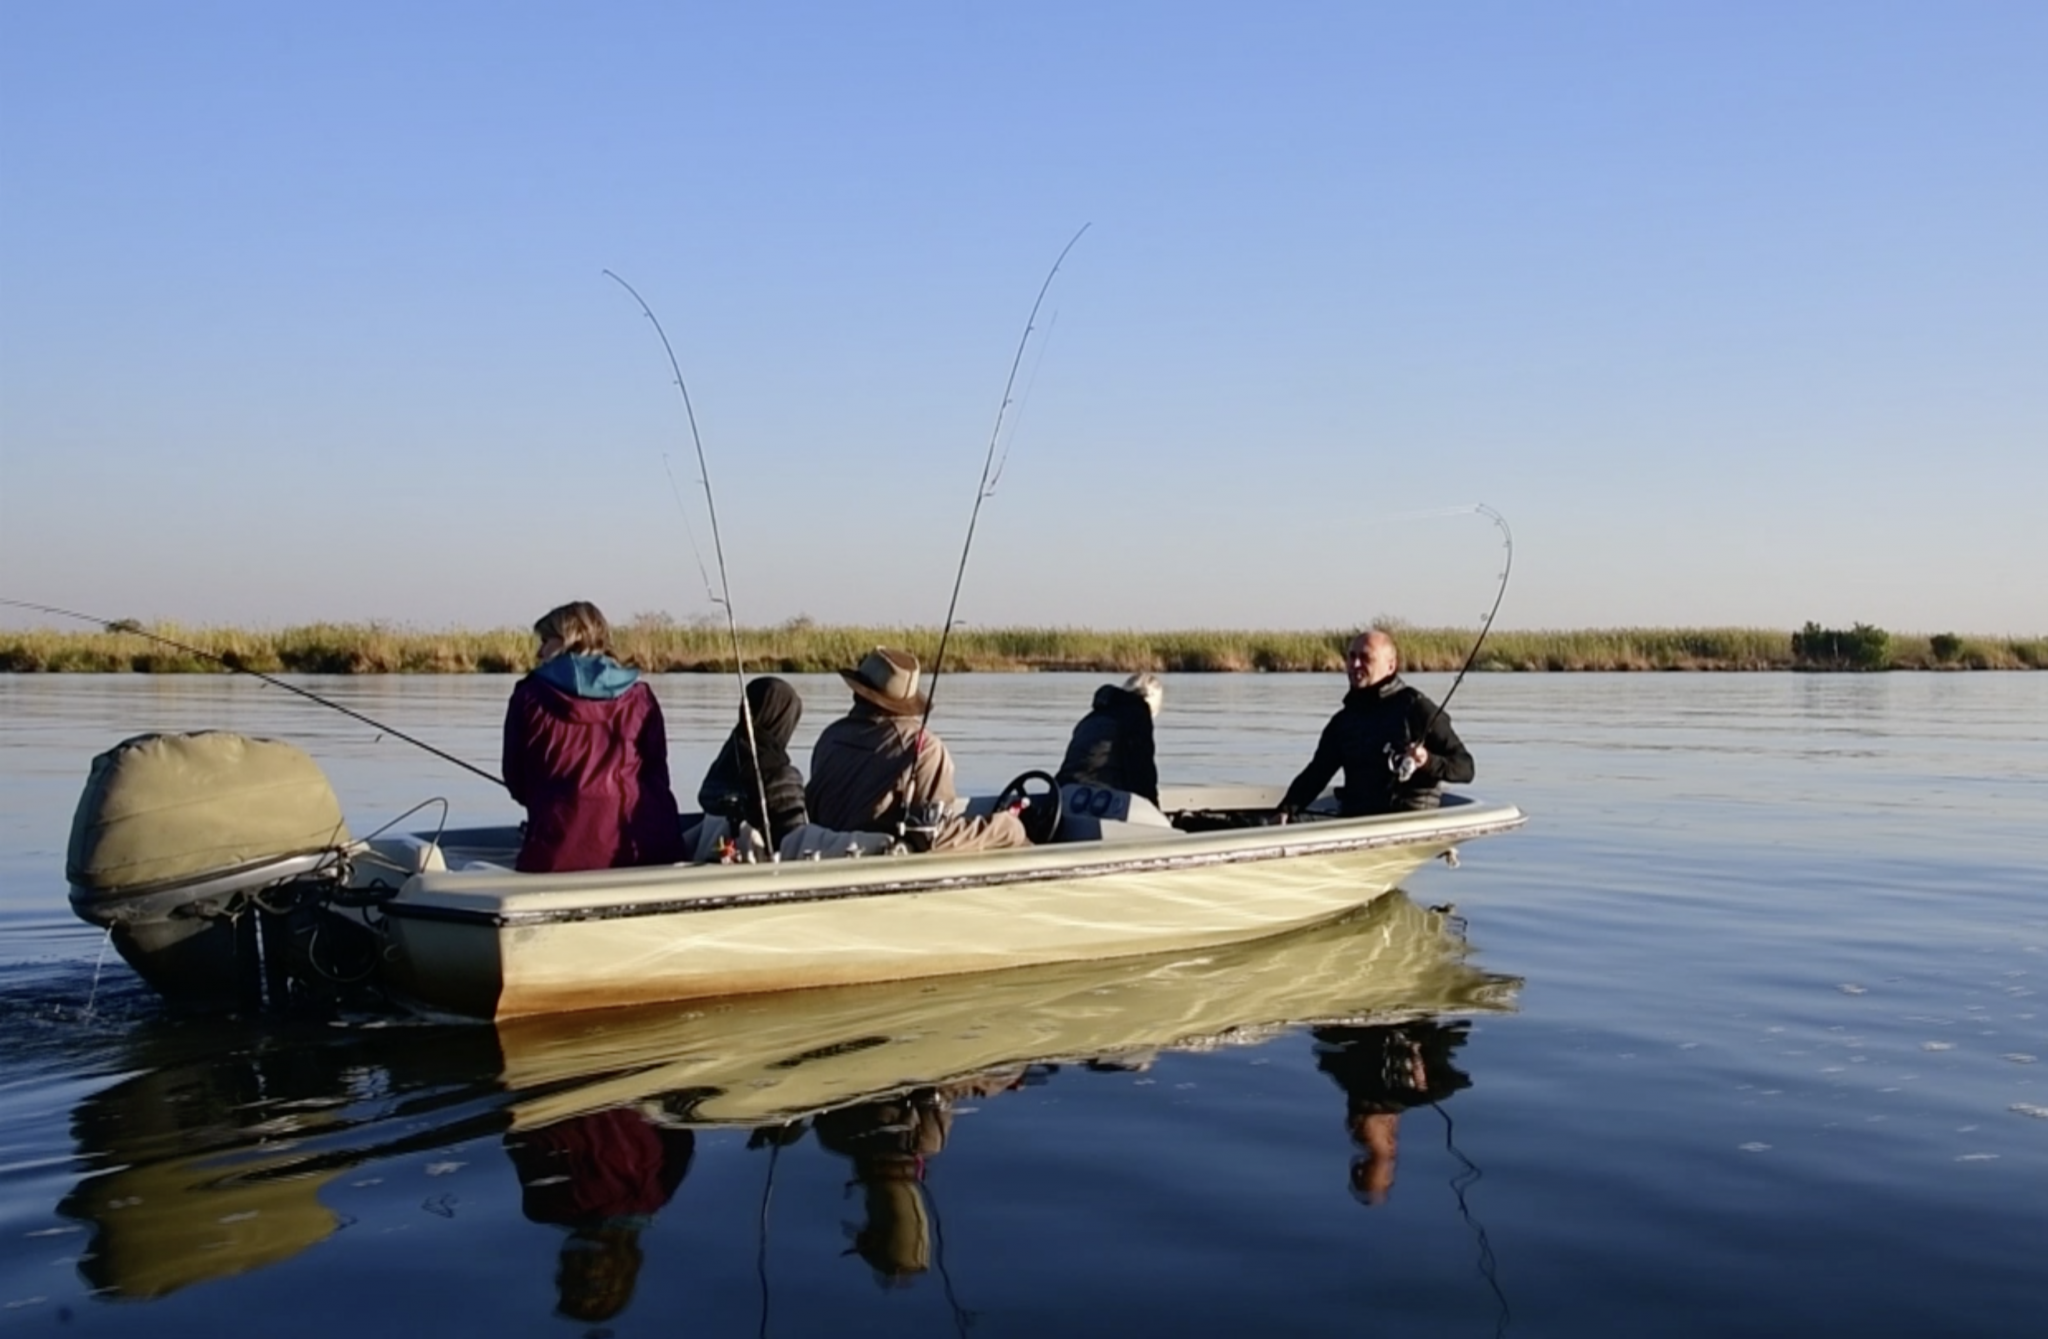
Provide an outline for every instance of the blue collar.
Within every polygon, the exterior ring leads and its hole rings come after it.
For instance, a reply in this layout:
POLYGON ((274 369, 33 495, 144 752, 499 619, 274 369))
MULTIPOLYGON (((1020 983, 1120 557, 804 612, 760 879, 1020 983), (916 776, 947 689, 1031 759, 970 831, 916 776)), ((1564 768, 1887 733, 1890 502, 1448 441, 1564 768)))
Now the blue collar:
POLYGON ((639 681, 639 672, 620 664, 607 655, 572 655, 564 654, 543 663, 534 672, 539 679, 575 697, 596 700, 617 699, 639 681))

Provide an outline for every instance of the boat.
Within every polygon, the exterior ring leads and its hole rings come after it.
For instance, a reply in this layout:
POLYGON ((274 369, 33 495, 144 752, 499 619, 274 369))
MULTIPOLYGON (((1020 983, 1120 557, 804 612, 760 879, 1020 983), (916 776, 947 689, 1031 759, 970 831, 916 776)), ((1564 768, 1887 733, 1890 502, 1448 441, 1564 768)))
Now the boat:
POLYGON ((1514 806, 1449 795, 1440 809, 1343 819, 1327 794, 1295 823, 1270 823, 1280 787, 1166 786, 1157 805, 1130 793, 1025 773, 996 794, 960 801, 961 812, 982 813, 1027 800, 1047 841, 1016 851, 911 854, 883 834, 797 834, 775 858, 734 858, 751 849, 696 818, 698 860, 686 864, 548 874, 515 872, 516 826, 447 828, 353 839, 318 765, 292 745, 219 732, 132 738, 97 759, 75 818, 68 864, 73 910, 110 931, 116 948, 157 990, 184 1002, 240 1005, 370 985, 417 1011, 485 1019, 950 975, 1208 948, 1313 925, 1383 896, 1424 863, 1526 821, 1514 806))
MULTIPOLYGON (((1139 1072, 1170 1056, 1263 1045, 1287 1033, 1315 1028, 1314 1052, 1275 1052, 1288 1063, 1324 1065, 1320 1053, 1376 1028, 1416 1032, 1516 1011, 1522 980, 1475 965, 1459 918, 1394 893, 1316 927, 1198 952, 1052 964, 1003 972, 521 1018, 490 1026, 407 1019, 350 1026, 280 1026, 270 1020, 137 1029, 101 1067, 120 1079, 81 1098, 71 1120, 82 1175, 57 1210, 93 1233, 77 1267, 102 1296, 140 1301, 287 1260, 354 1220, 334 1207, 345 1198, 361 1212, 361 1186, 403 1167, 417 1174, 420 1157, 501 1134, 508 1150, 520 1140, 621 1111, 665 1129, 817 1131, 890 1099, 979 1091, 988 1096, 1104 1072, 1139 1072)), ((737 1140, 719 1146, 720 1157, 744 1153, 737 1140)))

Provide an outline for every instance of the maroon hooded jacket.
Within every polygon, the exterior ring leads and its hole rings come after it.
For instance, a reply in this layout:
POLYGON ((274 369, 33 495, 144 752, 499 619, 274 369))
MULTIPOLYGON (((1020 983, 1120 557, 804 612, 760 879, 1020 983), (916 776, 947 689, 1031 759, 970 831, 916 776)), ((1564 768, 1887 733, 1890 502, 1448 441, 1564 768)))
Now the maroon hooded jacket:
POLYGON ((523 872, 559 872, 679 862, 683 857, 679 813, 670 784, 664 723, 657 700, 635 672, 605 657, 561 655, 543 664, 514 687, 504 726, 503 775, 512 797, 528 810, 528 820, 516 867, 523 872))

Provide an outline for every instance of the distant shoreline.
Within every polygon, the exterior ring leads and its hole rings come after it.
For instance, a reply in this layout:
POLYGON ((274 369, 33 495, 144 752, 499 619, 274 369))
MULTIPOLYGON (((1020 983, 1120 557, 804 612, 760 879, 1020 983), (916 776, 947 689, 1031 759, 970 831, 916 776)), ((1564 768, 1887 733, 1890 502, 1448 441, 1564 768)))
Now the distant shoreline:
MULTIPOLYGON (((209 673, 238 669, 264 673, 343 674, 522 673, 533 666, 534 638, 525 629, 423 630, 384 624, 322 624, 263 630, 152 624, 143 630, 207 653, 197 656, 132 632, 52 630, 0 631, 0 673, 209 673)), ((1832 633, 1821 652, 1811 624, 1805 633, 1757 628, 1666 628, 1494 631, 1481 650, 1474 672, 1885 670, 2048 670, 2048 639, 1889 633, 1860 624, 1854 633, 1832 633)), ((948 671, 1221 672, 1337 672, 1349 631, 1092 631, 1079 628, 955 628, 947 649, 948 671)), ((749 672, 820 673, 851 666, 875 645, 905 646, 930 662, 939 641, 937 628, 831 627, 798 620, 777 627, 740 630, 741 652, 749 672)), ((628 665, 652 673, 731 672, 731 640, 724 627, 642 619, 614 628, 614 653, 628 665)), ((1417 673, 1456 670, 1471 652, 1475 629, 1397 628, 1404 667, 1417 673)))

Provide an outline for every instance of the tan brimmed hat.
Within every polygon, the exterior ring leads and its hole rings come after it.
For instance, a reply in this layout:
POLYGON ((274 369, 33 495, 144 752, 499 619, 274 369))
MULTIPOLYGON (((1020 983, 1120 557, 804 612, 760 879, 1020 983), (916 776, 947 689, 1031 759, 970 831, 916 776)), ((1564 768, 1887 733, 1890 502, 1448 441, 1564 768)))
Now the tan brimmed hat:
POLYGON ((917 658, 908 652, 878 647, 866 656, 857 669, 838 671, 856 695, 894 716, 922 715, 927 701, 918 691, 920 668, 917 658))

